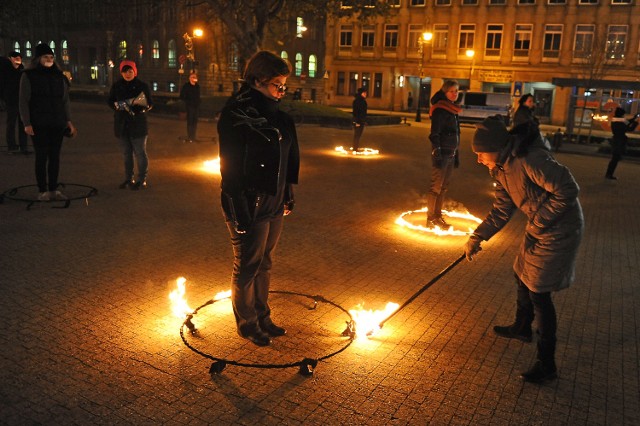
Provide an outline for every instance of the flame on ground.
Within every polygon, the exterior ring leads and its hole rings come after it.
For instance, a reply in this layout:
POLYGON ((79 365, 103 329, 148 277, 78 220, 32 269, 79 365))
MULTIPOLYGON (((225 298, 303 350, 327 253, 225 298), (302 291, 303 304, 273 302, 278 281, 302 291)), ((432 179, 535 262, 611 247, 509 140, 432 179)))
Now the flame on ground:
MULTIPOLYGON (((438 225, 434 228, 428 228, 426 225, 426 220, 424 220, 425 225, 415 225, 407 221, 404 217, 418 213, 425 213, 429 210, 426 207, 419 210, 409 211, 403 213, 396 219, 395 223, 403 227, 418 231, 432 233, 439 236, 462 236, 472 234, 476 227, 469 227, 467 231, 459 230, 451 226, 447 229, 441 229, 438 225)), ((466 220, 478 224, 482 223, 482 220, 474 216, 468 212, 461 212, 442 210, 442 214, 447 217, 466 220)))
POLYGON ((201 169, 205 172, 212 174, 220 174, 220 158, 218 157, 219 158, 204 161, 201 169))
POLYGON ((374 149, 370 148, 361 148, 356 151, 357 150, 348 150, 343 147, 343 146, 339 146, 335 148, 335 151, 340 154, 347 155, 367 156, 372 155, 377 155, 379 154, 379 150, 374 149))
POLYGON ((231 296, 231 290, 226 290, 228 291, 222 291, 218 293, 214 296, 213 300, 216 301, 228 298, 232 297, 231 296))
POLYGON ((356 309, 348 310, 355 324, 356 336, 364 337, 372 335, 380 330, 379 324, 399 308, 399 304, 391 302, 388 302, 384 310, 364 310, 360 304, 356 309))
POLYGON ((186 288, 186 278, 182 277, 178 277, 176 281, 177 285, 176 289, 170 292, 169 297, 171 301, 171 308, 173 313, 176 317, 183 318, 192 313, 194 311, 189 306, 185 298, 186 288))

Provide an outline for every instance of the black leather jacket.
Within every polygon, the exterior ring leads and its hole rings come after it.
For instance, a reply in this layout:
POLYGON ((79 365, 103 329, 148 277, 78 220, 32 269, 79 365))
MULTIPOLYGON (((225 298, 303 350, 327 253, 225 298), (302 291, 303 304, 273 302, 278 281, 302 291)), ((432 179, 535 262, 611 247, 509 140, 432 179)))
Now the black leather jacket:
POLYGON ((293 203, 293 195, 291 184, 297 184, 299 171, 299 150, 295 125, 290 116, 278 109, 279 103, 268 98, 258 91, 245 85, 231 97, 222 111, 218 124, 222 197, 222 207, 226 218, 240 228, 248 228, 255 220, 281 214, 285 203, 293 203))
MULTIPOLYGON (((429 138, 432 144, 432 149, 436 149, 440 148, 442 157, 453 157, 457 152, 459 145, 460 126, 457 115, 443 108, 432 108, 431 121, 431 132, 429 138)), ((440 101, 444 101, 453 104, 447 98, 444 92, 440 90, 431 98, 431 103, 435 105, 440 101)))

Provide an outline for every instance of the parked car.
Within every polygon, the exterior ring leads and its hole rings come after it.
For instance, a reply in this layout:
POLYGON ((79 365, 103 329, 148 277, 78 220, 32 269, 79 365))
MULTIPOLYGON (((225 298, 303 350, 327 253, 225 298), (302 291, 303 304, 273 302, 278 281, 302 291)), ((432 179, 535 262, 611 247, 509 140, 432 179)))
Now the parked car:
POLYGON ((512 98, 510 94, 506 93, 476 92, 461 92, 457 101, 462 108, 459 118, 460 122, 479 122, 490 116, 497 115, 503 116, 507 125, 510 125, 512 110, 512 98))

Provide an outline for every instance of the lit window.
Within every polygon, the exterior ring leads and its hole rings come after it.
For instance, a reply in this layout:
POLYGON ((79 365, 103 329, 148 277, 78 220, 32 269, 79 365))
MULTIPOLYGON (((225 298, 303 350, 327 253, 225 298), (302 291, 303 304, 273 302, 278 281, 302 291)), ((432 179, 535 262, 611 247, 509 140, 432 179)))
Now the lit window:
POLYGON ((295 74, 296 76, 300 76, 302 73, 302 54, 298 53, 295 56, 295 74))
POLYGON ((177 53, 176 44, 175 40, 171 39, 168 43, 168 67, 173 68, 177 67, 177 53))
POLYGON ((152 58, 155 60, 159 60, 160 56, 160 53, 159 44, 158 40, 153 40, 152 45, 152 58))
POLYGON ((316 55, 310 55, 309 57, 308 72, 308 76, 312 78, 316 76, 317 68, 317 59, 316 55))
POLYGON ((127 43, 125 40, 121 40, 119 44, 119 51, 118 58, 121 59, 125 59, 127 56, 127 43))

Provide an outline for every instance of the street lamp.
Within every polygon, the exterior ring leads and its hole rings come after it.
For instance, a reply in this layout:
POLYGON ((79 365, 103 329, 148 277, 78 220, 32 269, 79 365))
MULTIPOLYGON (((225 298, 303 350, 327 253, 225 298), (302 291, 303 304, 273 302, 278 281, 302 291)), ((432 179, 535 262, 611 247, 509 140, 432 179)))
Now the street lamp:
POLYGON ((473 67, 475 59, 475 51, 472 49, 467 49, 465 53, 467 57, 471 59, 470 69, 469 74, 469 91, 471 88, 471 83, 473 67))
POLYGON ((418 40, 418 44, 419 62, 418 66, 419 70, 419 82, 418 97, 416 115, 415 122, 421 122, 421 116, 422 90, 423 69, 424 53, 424 45, 432 40, 433 34, 430 32, 424 32, 418 40))
POLYGON ((185 47, 187 51, 187 56, 186 54, 187 59, 191 62, 191 71, 194 72, 195 62, 195 53, 194 38, 201 38, 204 34, 202 29, 196 28, 193 32, 193 36, 191 36, 187 33, 183 34, 183 38, 185 42, 185 47))

